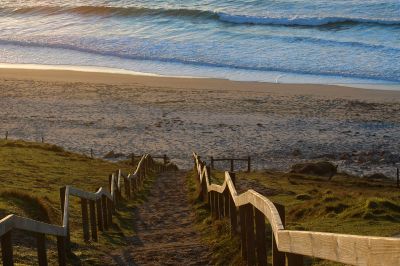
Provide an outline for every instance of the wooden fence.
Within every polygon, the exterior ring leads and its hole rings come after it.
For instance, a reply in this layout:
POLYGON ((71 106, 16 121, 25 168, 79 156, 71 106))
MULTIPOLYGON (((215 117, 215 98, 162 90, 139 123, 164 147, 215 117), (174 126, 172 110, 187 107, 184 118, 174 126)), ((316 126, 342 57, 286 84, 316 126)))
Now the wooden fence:
POLYGON ((241 243, 241 255, 248 265, 267 265, 267 244, 265 240, 265 219, 267 219, 272 229, 272 261, 274 266, 292 266, 303 265, 303 255, 352 265, 400 265, 400 238, 363 236, 306 231, 286 230, 284 222, 284 207, 273 203, 267 198, 253 190, 249 190, 239 195, 237 194, 234 182, 235 178, 234 173, 225 172, 225 180, 222 185, 210 184, 210 168, 201 159, 198 155, 194 153, 194 164, 197 175, 197 180, 200 185, 200 198, 208 203, 213 219, 229 218, 232 234, 240 235, 241 243))
POLYGON ((74 196, 80 198, 82 219, 83 237, 85 241, 93 240, 98 241, 98 231, 103 231, 108 229, 112 223, 112 216, 122 196, 122 182, 124 182, 124 192, 127 198, 130 198, 132 193, 136 192, 143 186, 144 180, 150 172, 159 172, 177 168, 173 165, 157 164, 150 155, 144 155, 138 164, 135 172, 127 175, 122 174, 120 170, 110 176, 109 183, 109 191, 103 188, 99 188, 97 192, 93 193, 84 191, 70 186, 65 186, 60 189, 60 196, 62 215, 62 226, 49 224, 11 214, 0 221, 0 231, 2 258, 3 266, 9 266, 14 265, 13 253, 12 236, 13 229, 23 230, 35 234, 37 241, 37 249, 38 261, 40 266, 47 265, 46 242, 46 235, 54 236, 57 240, 58 259, 59 265, 66 265, 66 259, 68 254, 70 254, 69 206, 71 202, 69 197, 74 196))
POLYGON ((214 162, 221 161, 229 161, 230 163, 230 171, 233 172, 234 170, 234 161, 243 161, 247 162, 247 172, 250 172, 251 170, 251 157, 249 156, 246 158, 214 158, 212 155, 210 158, 211 169, 214 169, 214 162))

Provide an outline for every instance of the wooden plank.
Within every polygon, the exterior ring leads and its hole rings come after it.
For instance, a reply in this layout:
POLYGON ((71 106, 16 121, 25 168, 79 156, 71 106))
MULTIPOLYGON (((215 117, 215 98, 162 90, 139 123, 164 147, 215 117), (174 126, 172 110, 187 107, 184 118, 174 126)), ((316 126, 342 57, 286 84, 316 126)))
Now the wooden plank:
POLYGON ((94 200, 90 200, 89 203, 90 224, 91 226, 91 235, 92 239, 96 242, 98 241, 97 229, 96 212, 96 204, 94 200))
POLYGON ((257 209, 255 209, 255 214, 256 234, 256 243, 257 261, 257 265, 263 265, 261 266, 267 265, 267 253, 266 246, 265 217, 263 213, 257 209))
POLYGON ((14 264, 13 254, 12 237, 12 233, 13 232, 9 231, 8 232, 1 236, 1 246, 2 256, 3 266, 13 266, 14 264))
POLYGON ((245 216, 246 222, 246 237, 247 257, 247 265, 251 266, 256 264, 256 256, 255 241, 254 220, 254 207, 250 204, 249 204, 245 206, 246 214, 246 218, 245 216))
POLYGON ((47 261, 46 242, 46 238, 44 234, 36 234, 37 245, 37 249, 38 261, 39 266, 46 266, 48 265, 47 261))

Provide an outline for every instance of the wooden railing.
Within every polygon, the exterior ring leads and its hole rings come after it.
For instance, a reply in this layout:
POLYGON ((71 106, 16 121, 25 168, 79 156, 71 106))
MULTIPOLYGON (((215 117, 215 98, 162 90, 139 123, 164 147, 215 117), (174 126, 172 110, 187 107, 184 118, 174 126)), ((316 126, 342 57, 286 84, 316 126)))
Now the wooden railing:
POLYGON ((93 240, 98 241, 98 230, 103 231, 108 229, 112 223, 112 216, 122 197, 122 182, 124 182, 124 191, 127 198, 130 198, 132 194, 140 190, 143 185, 145 178, 152 172, 158 172, 175 169, 174 165, 157 164, 150 155, 143 155, 135 171, 136 172, 124 175, 120 170, 115 174, 110 175, 109 184, 109 192, 103 188, 99 188, 97 192, 93 193, 88 192, 69 186, 60 188, 60 196, 62 215, 62 226, 45 223, 11 214, 0 221, 0 231, 2 258, 3 266, 9 266, 14 265, 12 238, 12 233, 15 228, 36 234, 38 261, 40 266, 47 265, 46 240, 46 235, 57 237, 58 262, 60 266, 66 265, 66 259, 71 250, 70 247, 70 226, 69 219, 71 202, 69 197, 74 196, 80 198, 82 218, 83 237, 85 241, 93 240))
POLYGON ((353 265, 400 265, 400 239, 387 237, 376 237, 306 231, 285 230, 284 221, 284 207, 275 203, 253 190, 249 190, 242 194, 238 195, 234 183, 235 177, 234 173, 225 172, 225 179, 222 185, 210 184, 210 168, 201 159, 198 155, 194 153, 195 170, 197 174, 197 179, 200 185, 200 198, 208 203, 213 218, 220 219, 224 217, 229 218, 232 234, 239 234, 241 241, 242 258, 250 265, 267 265, 267 244, 265 240, 265 219, 267 219, 272 229, 272 259, 273 265, 283 266, 287 264, 291 266, 303 265, 303 255, 353 265))
POLYGON ((230 163, 230 171, 233 172, 234 170, 234 161, 242 161, 247 162, 247 172, 250 172, 251 170, 251 158, 252 157, 248 156, 245 158, 214 158, 212 155, 210 158, 211 169, 214 169, 214 162, 221 161, 229 161, 230 163))

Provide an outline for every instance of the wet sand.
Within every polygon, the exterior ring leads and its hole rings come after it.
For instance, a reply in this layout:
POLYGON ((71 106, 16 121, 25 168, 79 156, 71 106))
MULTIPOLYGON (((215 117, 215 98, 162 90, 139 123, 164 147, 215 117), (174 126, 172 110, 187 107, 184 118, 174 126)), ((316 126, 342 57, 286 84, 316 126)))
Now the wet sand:
POLYGON ((147 152, 155 154, 167 154, 183 168, 191 167, 191 152, 195 151, 204 156, 252 156, 256 168, 272 168, 285 170, 294 162, 327 158, 339 164, 339 169, 361 175, 377 172, 382 172, 394 177, 394 163, 400 159, 400 91, 371 90, 322 85, 277 84, 250 82, 236 82, 225 80, 156 77, 54 70, 40 70, 0 69, 0 132, 8 131, 11 138, 39 140, 43 134, 46 142, 57 144, 71 150, 88 153, 91 147, 99 158, 111 150, 127 154, 147 152))

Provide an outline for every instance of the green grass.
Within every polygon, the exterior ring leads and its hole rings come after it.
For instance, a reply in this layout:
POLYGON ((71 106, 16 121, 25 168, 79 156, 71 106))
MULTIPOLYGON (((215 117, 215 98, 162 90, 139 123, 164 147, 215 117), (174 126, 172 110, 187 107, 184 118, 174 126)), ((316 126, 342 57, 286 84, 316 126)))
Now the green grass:
MULTIPOLYGON (((268 171, 250 173, 240 172, 236 174, 238 192, 240 193, 251 188, 266 196, 270 200, 284 205, 286 209, 286 228, 289 229, 376 236, 392 236, 400 233, 400 191, 391 181, 372 181, 345 174, 338 174, 329 181, 324 177, 268 171)), ((193 199, 195 208, 199 218, 198 225, 200 229, 205 235, 205 239, 214 246, 213 252, 216 262, 222 262, 221 264, 240 264, 240 247, 239 240, 228 238, 228 233, 220 233, 215 227, 221 227, 220 223, 227 223, 219 221, 211 223, 210 215, 203 203, 198 202, 193 199), (234 252, 230 253, 222 247, 224 246, 231 247, 234 252)), ((329 266, 342 264, 311 258, 305 258, 305 265, 329 266)), ((211 179, 213 183, 222 184, 224 179, 224 173, 220 171, 213 171, 211 179)), ((190 187, 195 187, 194 174, 190 174, 189 181, 190 187)), ((268 228, 266 243, 271 243, 270 228, 268 228)), ((191 188, 193 197, 199 193, 191 188)), ((271 253, 267 258, 271 262, 271 253)))
MULTIPOLYGON (((289 229, 318 231, 361 235, 382 236, 391 236, 400 233, 400 191, 392 182, 380 180, 372 181, 344 174, 338 174, 329 181, 325 178, 321 177, 270 171, 245 173, 241 172, 237 174, 238 183, 243 184, 263 194, 272 201, 285 205, 286 209, 286 224, 289 229)), ((222 182, 223 172, 214 172, 214 178, 222 182)))
POLYGON ((196 227, 201 233, 205 245, 209 246, 211 250, 212 262, 215 265, 245 265, 242 260, 240 254, 240 239, 236 236, 231 238, 229 221, 225 219, 221 220, 212 220, 206 204, 198 199, 199 192, 198 189, 198 185, 195 180, 195 175, 193 171, 188 173, 187 179, 187 183, 189 190, 189 198, 192 203, 193 209, 196 215, 196 227))
MULTIPOLYGON (((33 143, 21 141, 10 141, 0 140, 0 178, 1 182, 0 195, 0 219, 9 214, 16 214, 38 220, 61 225, 61 216, 59 190, 61 186, 70 185, 88 191, 94 192, 100 187, 108 187, 108 175, 119 168, 126 172, 133 170, 132 166, 127 162, 114 163, 98 159, 92 159, 86 156, 69 152, 57 146, 46 144, 33 143)), ((107 262, 109 252, 127 245, 127 238, 135 235, 133 228, 134 210, 137 205, 143 202, 154 179, 154 174, 146 182, 144 189, 132 200, 123 202, 113 220, 112 228, 106 232, 99 234, 99 242, 83 243, 81 222, 80 207, 78 198, 72 198, 70 224, 73 256, 69 264, 80 265, 103 265, 107 262)), ((14 232, 14 257, 17 265, 36 265, 37 261, 34 239, 27 232, 14 232)), ((55 265, 57 260, 55 237, 47 237, 49 265, 55 265)))

